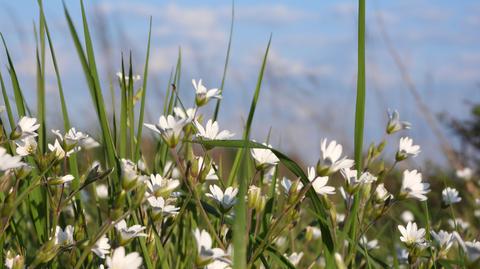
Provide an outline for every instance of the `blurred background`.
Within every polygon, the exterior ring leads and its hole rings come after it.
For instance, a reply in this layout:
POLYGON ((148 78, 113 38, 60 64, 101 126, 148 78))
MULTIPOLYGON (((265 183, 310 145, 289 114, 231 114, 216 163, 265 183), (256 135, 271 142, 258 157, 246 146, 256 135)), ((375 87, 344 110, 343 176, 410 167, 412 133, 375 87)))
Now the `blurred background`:
MULTIPOLYGON (((248 111, 263 56, 270 33, 273 37, 263 86, 253 126, 255 140, 264 141, 271 127, 271 144, 312 164, 318 159, 320 138, 336 139, 341 142, 352 157, 356 78, 357 1, 262 1, 244 0, 235 2, 235 18, 230 60, 219 119, 220 126, 240 134, 248 111)), ((454 135, 448 123, 452 119, 467 119, 474 104, 480 103, 480 1, 403 0, 399 1, 369 1, 367 5, 367 78, 366 144, 383 139, 388 108, 398 110, 402 119, 413 123, 413 129, 407 134, 422 146, 422 154, 414 160, 420 164, 428 160, 440 165, 448 164, 448 148, 461 149, 461 139, 454 135)), ((193 104, 193 89, 189 80, 202 78, 209 89, 220 86, 228 43, 232 5, 231 1, 205 1, 101 0, 85 1, 107 104, 111 85, 118 91, 118 82, 115 73, 121 70, 121 53, 132 53, 134 72, 142 75, 147 43, 149 16, 153 17, 152 42, 149 74, 146 122, 156 122, 161 113, 166 86, 180 49, 182 54, 182 80, 178 88, 185 104, 193 104)), ((46 16, 49 24, 73 124, 78 128, 89 130, 95 136, 98 127, 85 80, 66 22, 61 1, 49 0, 44 3, 46 16)), ((38 22, 38 7, 35 1, 12 1, 0 0, 0 29, 8 45, 30 107, 35 107, 36 85, 35 41, 33 30, 34 21, 38 22)), ((56 127, 47 125, 47 129, 61 128, 61 115, 54 71, 47 59, 47 115, 52 119, 58 119, 56 127)), ((78 26, 82 26, 78 1, 64 1, 78 26)), ((0 69, 6 80, 6 57, 2 48, 0 55, 0 69)), ((207 108, 204 115, 211 115, 207 108)))

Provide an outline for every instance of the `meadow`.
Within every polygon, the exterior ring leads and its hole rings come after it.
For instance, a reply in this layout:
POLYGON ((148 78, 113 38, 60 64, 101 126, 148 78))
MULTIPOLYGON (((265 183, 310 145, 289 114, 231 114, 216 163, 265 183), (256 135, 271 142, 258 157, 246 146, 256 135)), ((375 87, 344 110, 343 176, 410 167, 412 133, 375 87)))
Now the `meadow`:
POLYGON ((181 52, 164 92, 162 113, 154 123, 145 120, 152 24, 145 42, 146 53, 142 70, 133 70, 131 55, 125 55, 113 82, 121 91, 111 93, 114 101, 110 103, 100 77, 90 30, 89 17, 81 0, 81 21, 73 21, 70 10, 63 6, 70 37, 83 72, 77 75, 89 92, 96 116, 94 123, 100 134, 97 138, 76 128, 62 86, 62 68, 58 64, 42 1, 38 0, 38 22, 35 26, 36 54, 36 104, 28 104, 5 38, 1 36, 9 73, 0 75, 2 95, 0 106, 0 263, 3 268, 109 268, 113 269, 162 268, 480 268, 480 245, 478 232, 480 223, 480 183, 476 169, 460 163, 442 169, 411 166, 409 160, 421 154, 421 147, 409 135, 409 129, 415 128, 393 108, 385 117, 386 127, 374 131, 383 135, 383 140, 371 142, 364 141, 366 86, 365 47, 365 0, 358 0, 358 50, 354 145, 353 155, 349 157, 343 146, 332 138, 321 139, 321 148, 312 148, 319 158, 316 163, 306 164, 271 146, 270 135, 262 142, 250 139, 272 41, 270 36, 263 58, 258 59, 260 66, 249 109, 241 133, 235 134, 219 125, 223 97, 228 71, 234 11, 221 85, 207 85, 199 78, 191 78, 191 84, 179 86, 183 68, 181 52), (47 61, 53 63, 63 130, 48 130, 45 77, 47 61), (192 104, 180 99, 179 91, 192 97, 192 104))

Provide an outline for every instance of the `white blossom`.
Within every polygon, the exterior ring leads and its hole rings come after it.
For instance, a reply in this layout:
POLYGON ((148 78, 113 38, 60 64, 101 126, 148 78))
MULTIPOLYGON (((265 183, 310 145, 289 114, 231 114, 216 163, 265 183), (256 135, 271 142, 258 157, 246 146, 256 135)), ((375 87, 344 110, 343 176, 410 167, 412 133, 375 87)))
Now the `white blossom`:
POLYGON ((411 125, 409 122, 399 120, 399 114, 397 110, 392 111, 394 112, 388 111, 387 111, 389 119, 386 130, 387 134, 391 134, 401 130, 408 129, 410 129, 411 125))
POLYGON ((354 164, 353 160, 349 159, 345 156, 342 158, 340 158, 342 153, 343 147, 335 141, 331 141, 327 146, 327 140, 323 139, 321 143, 321 157, 317 165, 317 172, 320 176, 324 176, 329 175, 341 169, 350 168, 354 164))
POLYGON ((308 178, 310 182, 313 182, 312 187, 314 188, 315 192, 321 195, 330 195, 335 194, 335 188, 331 186, 327 186, 328 178, 329 180, 328 176, 320 177, 316 176, 314 167, 310 167, 306 170, 308 170, 308 178))
POLYGON ((465 168, 457 170, 456 173, 456 175, 457 177, 468 181, 469 180, 472 178, 473 174, 473 170, 471 168, 467 167, 465 167, 465 168))
POLYGON ((413 145, 413 141, 411 138, 407 137, 401 137, 399 143, 399 147, 396 156, 397 161, 400 161, 405 159, 411 156, 413 157, 417 156, 420 152, 420 146, 418 145, 413 145))
POLYGON ((437 234, 434 230, 430 232, 436 244, 439 249, 448 250, 452 245, 454 241, 454 238, 452 233, 449 233, 443 230, 440 230, 437 234))
POLYGON ((206 264, 210 263, 214 260, 225 256, 224 250, 217 248, 212 248, 212 239, 209 233, 204 230, 199 230, 198 228, 194 230, 194 235, 196 242, 198 252, 197 261, 198 264, 206 264))
POLYGON ((74 231, 74 227, 70 225, 67 225, 63 231, 60 226, 56 226, 56 229, 54 239, 54 243, 57 245, 64 245, 73 244, 74 242, 73 235, 74 231))
MULTIPOLYGON (((255 161, 257 169, 266 169, 270 167, 275 166, 279 161, 278 157, 269 149, 259 148, 255 148, 251 149, 251 154, 255 161)), ((268 147, 271 148, 271 145, 266 144, 262 144, 268 147)))
POLYGON ((35 137, 39 135, 35 132, 39 129, 40 125, 40 124, 37 123, 37 119, 24 116, 20 120, 17 124, 17 129, 16 127, 15 133, 19 133, 15 135, 15 139, 23 139, 30 136, 35 137))
POLYGON ((178 144, 181 133, 186 123, 186 121, 182 119, 175 119, 172 115, 168 115, 166 118, 163 114, 159 119, 158 124, 153 124, 143 123, 146 127, 160 134, 161 136, 170 147, 174 147, 178 144))
POLYGON ((109 240, 104 234, 95 244, 92 248, 92 252, 93 252, 99 257, 102 259, 105 259, 106 254, 109 254, 110 252, 111 247, 109 243, 109 240))
POLYGON ((442 192, 442 199, 445 205, 449 205, 460 202, 462 199, 463 198, 459 197, 459 194, 457 190, 453 188, 447 187, 442 192))
POLYGON ((27 137, 22 139, 16 142, 17 147, 16 149, 16 153, 20 156, 26 156, 31 155, 35 153, 37 148, 37 143, 34 137, 33 136, 29 136, 27 137))
POLYGON ((21 157, 19 156, 13 156, 7 153, 6 149, 2 147, 0 147, 0 171, 5 171, 11 169, 17 168, 22 166, 25 165, 22 161, 21 163, 21 157))
POLYGON ((120 236, 123 242, 127 242, 132 239, 136 237, 145 237, 148 236, 144 233, 141 232, 146 229, 146 227, 139 225, 134 225, 130 227, 127 227, 127 224, 125 220, 122 220, 115 225, 116 230, 120 233, 120 236))
POLYGON ((106 264, 108 269, 137 269, 141 267, 142 263, 142 259, 138 253, 136 252, 132 252, 127 255, 125 255, 125 248, 123 247, 118 247, 113 251, 113 255, 106 258, 106 264))
POLYGON ((180 208, 173 205, 168 205, 168 202, 162 197, 158 197, 152 196, 147 199, 147 200, 150 205, 153 209, 155 213, 162 213, 168 215, 173 215, 177 214, 180 208))
POLYGON ((197 136, 208 140, 222 140, 230 138, 234 136, 234 134, 227 130, 224 130, 219 132, 219 129, 218 122, 214 121, 212 121, 212 119, 208 120, 206 125, 205 128, 198 122, 194 122, 198 130, 197 136))
POLYGON ((168 195, 175 189, 180 185, 180 181, 175 179, 170 179, 162 177, 160 174, 153 174, 150 176, 150 180, 147 180, 146 183, 149 193, 154 196, 163 196, 168 195))
POLYGON ((201 78, 197 83, 195 79, 192 79, 192 83, 195 90, 196 98, 195 97, 196 105, 200 107, 204 105, 212 98, 221 99, 220 90, 216 88, 208 90, 207 89, 202 83, 202 82, 201 78))
POLYGON ((205 195, 215 200, 224 210, 228 210, 229 209, 235 204, 236 200, 236 196, 238 192, 238 188, 229 187, 223 192, 219 186, 215 185, 211 185, 209 186, 210 192, 205 195))
POLYGON ((417 170, 413 170, 411 171, 405 170, 403 174, 403 179, 401 188, 401 192, 409 198, 414 198, 418 200, 423 201, 427 200, 426 194, 430 191, 428 183, 422 183, 422 177, 421 173, 417 172, 417 170))
POLYGON ((403 225, 398 225, 398 228, 401 234, 400 240, 406 244, 408 246, 416 245, 420 245, 424 243, 425 238, 425 229, 422 228, 420 229, 417 228, 417 224, 413 222, 409 222, 406 227, 402 226, 403 225))

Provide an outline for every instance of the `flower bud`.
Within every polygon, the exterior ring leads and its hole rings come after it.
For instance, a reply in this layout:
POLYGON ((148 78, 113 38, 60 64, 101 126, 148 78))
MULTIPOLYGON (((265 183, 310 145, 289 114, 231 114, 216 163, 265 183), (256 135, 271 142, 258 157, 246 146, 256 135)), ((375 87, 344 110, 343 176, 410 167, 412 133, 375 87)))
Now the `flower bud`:
POLYGON ((266 203, 266 199, 261 193, 261 189, 255 186, 250 186, 248 193, 247 199, 248 201, 248 207, 254 209, 258 212, 262 211, 265 207, 266 203))

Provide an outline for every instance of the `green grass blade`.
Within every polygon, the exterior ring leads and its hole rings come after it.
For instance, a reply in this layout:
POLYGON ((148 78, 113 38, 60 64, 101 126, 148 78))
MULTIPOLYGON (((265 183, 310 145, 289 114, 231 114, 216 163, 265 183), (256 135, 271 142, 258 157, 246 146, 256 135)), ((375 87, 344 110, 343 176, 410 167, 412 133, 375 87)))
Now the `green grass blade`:
POLYGON ((39 24, 38 39, 40 43, 40 47, 37 46, 36 52, 37 60, 37 119, 40 124, 40 127, 38 131, 39 141, 39 148, 41 152, 46 152, 46 116, 45 93, 45 22, 43 14, 43 9, 42 0, 38 0, 39 8, 39 24))
POLYGON ((144 67, 143 76, 142 95, 138 122, 136 144, 134 159, 135 163, 140 157, 140 152, 142 135, 144 116, 145 106, 146 94, 148 75, 149 58, 150 52, 151 35, 152 23, 152 17, 150 17, 149 26, 149 31, 147 45, 147 49, 145 63, 144 67))
POLYGON ((0 83, 2 90, 2 94, 5 106, 7 113, 8 118, 11 131, 14 130, 16 123, 14 119, 11 106, 7 93, 3 78, 3 77, 0 71, 0 83))
POLYGON ((0 33, 0 36, 2 40, 5 50, 7 56, 9 72, 13 88, 17 111, 19 117, 22 117, 26 115, 26 106, 24 97, 20 87, 18 79, 9 51, 2 33, 0 33))
MULTIPOLYGON (((222 79, 220 88, 219 89, 223 96, 223 93, 227 71, 230 55, 231 46, 233 33, 234 21, 234 4, 232 0, 231 20, 229 38, 226 57, 224 67, 222 79)), ((217 99, 213 117, 213 121, 216 121, 217 119, 220 107, 220 102, 221 104, 222 99, 217 99)))
MULTIPOLYGON (((258 77, 255 90, 250 109, 244 132, 243 137, 246 141, 250 134, 251 126, 253 119, 254 114, 260 91, 262 83, 267 60, 267 58, 270 47, 272 36, 270 36, 261 67, 258 77)), ((235 177, 239 167, 242 155, 241 149, 237 153, 231 170, 228 179, 228 184, 231 185, 235 177)))
POLYGON ((362 169, 362 154, 363 140, 364 124, 365 108, 366 90, 365 67, 365 0, 360 0, 359 3, 358 28, 358 63, 356 107, 355 118, 354 152, 355 161, 356 169, 360 173, 362 169))

